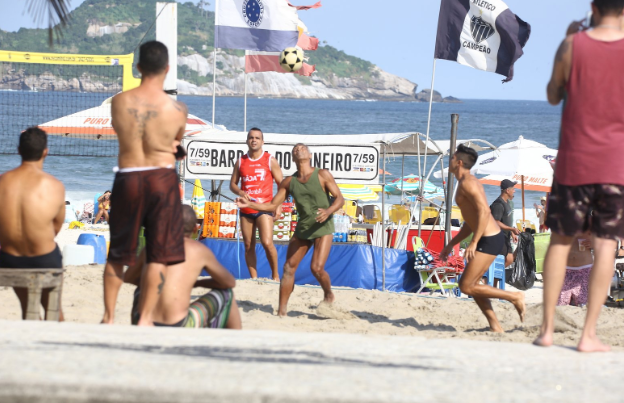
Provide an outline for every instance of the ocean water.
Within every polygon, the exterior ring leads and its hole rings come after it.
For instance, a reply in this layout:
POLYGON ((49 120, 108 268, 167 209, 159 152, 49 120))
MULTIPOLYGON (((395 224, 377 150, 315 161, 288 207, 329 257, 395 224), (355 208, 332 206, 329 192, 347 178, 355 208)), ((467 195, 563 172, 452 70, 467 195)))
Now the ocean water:
MULTIPOLYGON (((333 134, 426 132, 428 104, 407 102, 378 102, 278 99, 261 99, 249 98, 247 112, 247 128, 257 126, 266 132, 300 134, 333 134)), ((550 106, 546 101, 465 100, 462 104, 433 104, 430 137, 435 140, 449 139, 451 126, 450 114, 455 113, 459 115, 458 139, 484 139, 497 146, 516 140, 519 136, 540 142, 551 148, 557 148, 561 108, 550 106)), ((112 170, 117 164, 115 157, 99 157, 51 156, 46 159, 44 168, 63 182, 67 191, 67 199, 77 205, 92 199, 94 194, 111 188, 114 177, 112 170)), ((216 123, 226 126, 229 130, 243 130, 243 98, 216 98, 216 123)), ((41 123, 49 120, 50 110, 59 117, 99 104, 87 105, 83 103, 95 97, 77 93, 73 99, 67 94, 51 105, 41 123)), ((191 113, 209 121, 212 119, 212 97, 180 96, 177 98, 186 103, 191 113)), ((401 176, 401 158, 388 156, 385 169, 392 174, 387 180, 401 176)), ((0 155, 0 173, 19 165, 19 155, 0 155)), ((404 175, 418 173, 418 163, 416 157, 405 157, 404 175)), ((525 198, 528 208, 544 194, 534 192, 527 192, 525 198)), ((490 203, 499 195, 499 189, 494 186, 484 186, 490 203)), ((516 192, 515 208, 521 207, 520 192, 516 192)), ((4 106, 0 113, 0 119, 6 119, 9 113, 4 106)), ((223 186, 223 195, 230 196, 226 182, 223 186)), ((193 185, 187 184, 185 191, 190 196, 193 185)), ((204 188, 210 188, 209 181, 203 181, 204 188)), ((427 159, 429 167, 435 160, 431 157, 427 159)), ((398 198, 392 197, 387 202, 397 202, 398 198)), ((6 98, 10 94, 2 93, 0 97, 6 98)), ((29 95, 37 97, 42 93, 29 95)))

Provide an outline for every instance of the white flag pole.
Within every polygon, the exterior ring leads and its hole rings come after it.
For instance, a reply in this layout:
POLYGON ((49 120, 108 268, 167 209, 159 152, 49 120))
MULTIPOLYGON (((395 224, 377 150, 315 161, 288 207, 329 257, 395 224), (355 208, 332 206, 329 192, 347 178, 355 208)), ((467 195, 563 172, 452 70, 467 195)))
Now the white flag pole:
MULTIPOLYGON (((245 57, 245 62, 244 81, 244 128, 243 132, 247 132, 246 126, 247 120, 247 79, 246 66, 246 62, 247 58, 245 57)), ((247 49, 245 52, 245 56, 246 56, 247 56, 247 49)))
POLYGON ((213 93, 212 114, 212 128, 216 127, 215 126, 215 112, 216 90, 216 56, 217 52, 216 51, 216 47, 214 48, 213 59, 213 93))
POLYGON ((216 90, 216 49, 217 51, 216 42, 216 36, 217 26, 219 22, 219 0, 215 0, 215 30, 214 39, 213 62, 213 93, 212 116, 212 127, 214 130, 215 124, 215 112, 216 90))
MULTIPOLYGON (((434 88, 435 77, 436 67, 436 62, 437 60, 434 56, 433 62, 432 77, 431 84, 429 105, 427 126, 426 137, 424 160, 423 165, 423 169, 422 173, 420 177, 420 182, 419 195, 422 199, 424 189, 423 176, 426 171, 427 165, 427 158, 429 142, 431 117, 432 103, 434 88)), ((419 216, 418 237, 421 237, 422 206, 422 201, 419 204, 419 216)))

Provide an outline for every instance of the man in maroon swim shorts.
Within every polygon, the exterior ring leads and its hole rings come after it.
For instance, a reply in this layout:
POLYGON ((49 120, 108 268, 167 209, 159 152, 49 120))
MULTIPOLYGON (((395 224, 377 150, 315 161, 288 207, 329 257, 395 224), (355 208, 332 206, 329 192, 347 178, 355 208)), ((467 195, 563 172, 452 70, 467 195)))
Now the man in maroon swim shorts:
POLYGON ((108 259, 104 273, 104 297, 105 311, 102 323, 113 323, 116 299, 123 280, 123 266, 135 264, 140 227, 145 227, 147 265, 141 277, 141 294, 139 300, 139 326, 153 326, 152 314, 166 280, 167 266, 185 261, 182 213, 178 180, 174 167, 177 158, 181 158, 181 153, 175 153, 184 133, 188 113, 185 105, 170 98, 163 90, 163 84, 169 68, 167 48, 161 42, 151 41, 141 45, 139 60, 137 67, 143 76, 139 87, 116 95, 111 101, 112 124, 118 136, 119 144, 118 170, 112 189, 110 223, 111 242, 108 259))

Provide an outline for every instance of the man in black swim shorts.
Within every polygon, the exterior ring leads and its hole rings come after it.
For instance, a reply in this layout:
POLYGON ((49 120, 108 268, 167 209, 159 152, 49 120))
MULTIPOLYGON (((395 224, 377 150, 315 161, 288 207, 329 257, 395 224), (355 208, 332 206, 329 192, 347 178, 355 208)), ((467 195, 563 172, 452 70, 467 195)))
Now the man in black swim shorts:
MULTIPOLYGON (((62 256, 54 239, 60 230, 65 219, 65 190, 63 184, 51 175, 43 172, 43 162, 48 153, 46 133, 37 127, 31 127, 20 134, 18 150, 22 161, 20 166, 0 176, 0 249, 0 268, 34 269, 39 268, 62 268, 62 256)), ((29 289, 15 286, 14 290, 20 302, 23 319, 26 315, 29 289)), ((45 309, 48 303, 50 289, 42 289, 41 302, 45 309)), ((63 321, 63 314, 61 309, 59 319, 63 321)))
POLYGON ((466 249, 465 254, 467 265, 461 277, 459 285, 462 292, 472 296, 488 321, 491 331, 496 332, 504 332, 492 308, 490 298, 503 299, 513 303, 523 323, 525 308, 524 296, 523 292, 509 292, 480 283, 481 279, 497 256, 502 253, 505 245, 505 236, 491 214, 483 188, 475 176, 470 174, 470 170, 476 162, 478 156, 475 150, 460 144, 449 163, 449 170, 454 174, 458 181, 456 201, 461 210, 465 223, 460 231, 440 253, 441 259, 446 259, 454 247, 473 232, 472 241, 466 249))

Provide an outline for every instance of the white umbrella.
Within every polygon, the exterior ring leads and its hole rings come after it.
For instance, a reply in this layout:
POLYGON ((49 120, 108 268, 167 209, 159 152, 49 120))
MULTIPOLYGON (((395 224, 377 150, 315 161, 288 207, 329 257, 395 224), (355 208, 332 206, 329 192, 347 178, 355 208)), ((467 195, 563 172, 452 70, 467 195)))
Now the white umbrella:
POLYGON ((556 158, 557 150, 551 149, 540 143, 531 140, 527 140, 520 136, 517 141, 501 145, 498 150, 480 156, 475 167, 470 171, 478 174, 497 175, 520 178, 522 197, 523 220, 525 220, 525 200, 524 196, 525 186, 525 180, 529 178, 541 178, 552 183, 553 169, 550 163, 556 158))
MULTIPOLYGON (((111 111, 111 97, 105 100, 101 105, 59 118, 39 125, 47 134, 71 137, 98 139, 112 139, 116 138, 116 134, 112 126, 111 111)), ((189 114, 187 120, 185 135, 211 128, 212 124, 194 115, 189 114)), ((225 127, 219 125, 214 128, 225 131, 225 127)))
MULTIPOLYGON (((501 179, 510 179, 520 182, 520 188, 522 192, 523 220, 525 219, 524 213, 525 207, 524 198, 525 182, 531 182, 540 183, 550 187, 553 175, 553 170, 550 162, 556 158, 557 150, 549 148, 543 144, 535 141, 525 139, 520 135, 518 140, 501 145, 497 150, 480 155, 475 165, 471 170, 471 174, 482 174, 491 176, 481 179, 482 183, 500 185, 501 179), (497 178, 502 178, 496 183, 497 178), (491 175, 496 175, 493 179, 491 175)), ((442 177, 442 171, 437 171, 433 176, 438 178, 442 177)), ((443 173, 447 174, 446 168, 443 173)))

